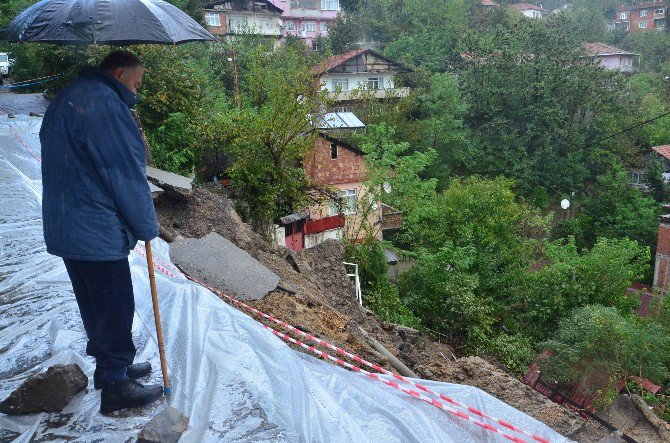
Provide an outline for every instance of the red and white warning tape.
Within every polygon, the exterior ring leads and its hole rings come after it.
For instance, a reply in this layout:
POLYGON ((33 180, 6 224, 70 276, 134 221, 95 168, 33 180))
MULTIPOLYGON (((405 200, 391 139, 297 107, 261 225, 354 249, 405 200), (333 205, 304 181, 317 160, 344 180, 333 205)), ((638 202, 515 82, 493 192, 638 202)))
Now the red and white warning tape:
MULTIPOLYGON (((158 263, 158 261, 167 264, 157 256, 153 256, 153 264, 156 269, 164 274, 169 276, 173 278, 181 278, 185 276, 183 275, 178 275, 172 272, 164 266, 158 263)), ((139 246, 139 243, 134 250, 142 257, 146 258, 146 253, 145 249, 139 246)), ((181 271, 176 271, 178 272, 181 274, 181 271)))
MULTIPOLYGON (((206 288, 229 301, 257 315, 280 325, 316 343, 386 375, 391 376, 397 380, 410 385, 426 393, 438 398, 432 398, 411 389, 404 388, 394 381, 381 378, 377 375, 317 349, 276 330, 266 325, 262 325, 279 337, 310 351, 317 355, 403 392, 428 403, 464 420, 472 421, 476 425, 491 432, 497 433, 509 440, 519 443, 526 442, 526 440, 510 435, 490 424, 484 423, 462 411, 458 411, 437 400, 440 399, 458 408, 469 412, 479 417, 495 423, 505 428, 527 436, 540 443, 549 443, 549 440, 522 429, 497 417, 492 416, 472 407, 465 405, 450 397, 436 392, 429 388, 383 368, 324 340, 320 339, 251 306, 191 277, 175 268, 171 265, 156 257, 153 264, 157 270, 173 278, 182 277, 170 271, 167 267, 173 268, 185 278, 206 288), (157 264, 157 260, 166 265, 157 264)), ((136 247, 135 251, 141 255, 146 256, 142 248, 136 247)))
MULTIPOLYGON (((383 368, 343 349, 316 337, 261 311, 234 298, 214 288, 195 279, 184 273, 186 278, 208 289, 214 293, 264 318, 272 321, 320 345, 335 351, 345 356, 405 383, 413 386, 420 390, 435 396, 457 407, 468 411, 480 417, 495 422, 508 429, 528 436, 541 443, 550 443, 547 439, 543 438, 496 417, 492 416, 472 407, 463 404, 443 394, 438 393, 429 388, 383 368)), ((435 399, 425 400, 419 392, 403 390, 395 382, 380 379, 374 373, 370 377, 378 379, 388 385, 400 389, 409 394, 422 399, 442 409, 446 410, 444 405, 435 399), (439 404, 436 404, 431 400, 435 400, 439 404)), ((327 354, 323 353, 328 359, 345 366, 352 370, 366 374, 371 374, 364 370, 327 354)), ((263 325, 282 338, 286 337, 296 344, 315 353, 321 352, 310 346, 306 345, 267 326, 263 325)))
MULTIPOLYGON (((266 325, 262 325, 274 334, 288 342, 295 344, 314 353, 319 356, 332 361, 337 364, 345 367, 363 375, 385 384, 404 393, 424 401, 457 417, 467 421, 471 421, 476 425, 488 431, 499 434, 503 437, 516 443, 528 443, 527 441, 509 434, 489 424, 480 421, 470 416, 466 413, 453 409, 436 399, 428 397, 417 391, 405 388, 393 381, 384 379, 375 374, 337 358, 303 343, 266 325)), ((545 439, 542 439, 543 442, 549 442, 545 439)))

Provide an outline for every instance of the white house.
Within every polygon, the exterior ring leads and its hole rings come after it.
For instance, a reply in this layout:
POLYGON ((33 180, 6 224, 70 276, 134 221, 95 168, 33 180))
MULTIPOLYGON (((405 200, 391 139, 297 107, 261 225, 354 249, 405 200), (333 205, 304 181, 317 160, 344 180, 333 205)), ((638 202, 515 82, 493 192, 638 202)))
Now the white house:
POLYGON ((586 43, 584 46, 588 57, 601 65, 604 69, 611 70, 617 70, 623 72, 635 72, 639 66, 639 61, 640 55, 626 51, 620 49, 603 43, 586 43))
POLYGON ((535 19, 544 19, 550 11, 542 7, 542 5, 537 5, 521 2, 523 3, 519 3, 508 5, 512 8, 522 13, 524 16, 535 19))
POLYGON ((393 61, 370 49, 362 49, 349 52, 345 54, 332 56, 316 68, 320 83, 321 90, 326 90, 334 95, 337 101, 357 100, 357 91, 361 89, 369 91, 377 98, 402 97, 409 95, 409 88, 395 86, 395 74, 412 71, 399 63, 393 61))
POLYGON ((270 37, 281 38, 282 26, 281 15, 283 11, 268 0, 220 0, 209 3, 204 6, 206 22, 211 33, 217 35, 226 35, 248 33, 270 37))

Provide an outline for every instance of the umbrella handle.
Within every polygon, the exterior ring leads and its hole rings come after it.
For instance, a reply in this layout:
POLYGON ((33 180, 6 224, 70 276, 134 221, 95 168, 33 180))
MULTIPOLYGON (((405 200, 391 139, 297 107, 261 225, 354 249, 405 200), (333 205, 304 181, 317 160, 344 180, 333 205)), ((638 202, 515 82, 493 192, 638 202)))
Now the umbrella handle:
POLYGON ((150 241, 146 241, 145 245, 147 262, 154 314, 159 352, 164 385, 164 395, 168 396, 172 392, 169 383, 166 360, 163 340, 163 336, 160 315, 157 292, 155 278, 151 245, 150 241))

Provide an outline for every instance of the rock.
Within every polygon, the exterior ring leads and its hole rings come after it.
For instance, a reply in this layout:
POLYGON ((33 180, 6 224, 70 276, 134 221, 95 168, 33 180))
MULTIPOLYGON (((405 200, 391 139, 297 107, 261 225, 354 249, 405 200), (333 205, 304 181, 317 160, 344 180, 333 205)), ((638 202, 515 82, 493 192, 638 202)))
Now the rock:
POLYGON ((187 430, 189 423, 189 419, 176 409, 169 406, 159 414, 152 418, 142 429, 138 437, 138 443, 177 443, 183 433, 187 430))
POLYGON ((617 428, 637 441, 651 442, 666 442, 670 441, 670 433, 665 427, 665 422, 653 413, 641 397, 634 395, 630 396, 626 395, 620 395, 607 410, 604 418, 617 428))
POLYGON ((75 394, 84 389, 88 383, 88 378, 77 364, 68 365, 54 365, 46 371, 29 377, 6 399, 0 403, 0 412, 11 415, 31 414, 41 412, 56 412, 62 410, 75 394))
POLYGON ((406 343, 415 344, 420 336, 420 332, 418 330, 408 327, 400 325, 394 324, 393 327, 396 331, 399 337, 402 341, 406 343))

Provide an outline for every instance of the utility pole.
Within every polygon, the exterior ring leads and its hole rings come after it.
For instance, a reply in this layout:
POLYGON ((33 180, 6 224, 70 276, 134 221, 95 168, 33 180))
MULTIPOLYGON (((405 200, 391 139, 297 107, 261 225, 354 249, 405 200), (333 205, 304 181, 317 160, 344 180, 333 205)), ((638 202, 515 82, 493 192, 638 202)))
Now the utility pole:
POLYGON ((238 110, 241 109, 241 106, 239 90, 238 73, 237 58, 236 51, 233 46, 232 53, 232 60, 234 72, 233 71, 234 77, 235 100, 238 110))

